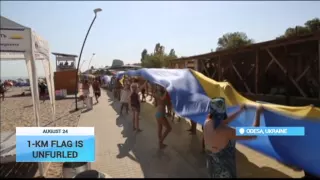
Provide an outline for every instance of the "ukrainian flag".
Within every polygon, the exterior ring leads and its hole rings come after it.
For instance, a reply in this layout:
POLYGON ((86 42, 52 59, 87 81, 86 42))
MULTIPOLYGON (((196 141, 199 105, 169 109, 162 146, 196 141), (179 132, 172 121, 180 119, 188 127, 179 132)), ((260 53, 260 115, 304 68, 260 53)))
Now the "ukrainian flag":
MULTIPOLYGON (((294 107, 272 104, 264 104, 265 109, 261 118, 261 127, 305 127, 305 136, 259 136, 257 139, 248 141, 240 141, 238 142, 277 160, 285 164, 296 166, 312 174, 320 176, 320 142, 319 138, 320 126, 320 109, 312 106, 306 106, 294 107)), ((196 71, 188 69, 140 69, 125 72, 129 76, 140 76, 149 81, 160 85, 166 88, 170 96, 174 108, 177 114, 198 123, 203 124, 208 113, 208 108, 211 98, 216 97, 224 97, 228 106, 228 113, 232 112, 239 108, 239 105, 244 103, 254 105, 258 104, 242 96, 227 82, 218 82, 211 79, 196 71)), ((255 108, 250 108, 245 111, 229 125, 236 127, 252 126, 255 114, 255 108)))

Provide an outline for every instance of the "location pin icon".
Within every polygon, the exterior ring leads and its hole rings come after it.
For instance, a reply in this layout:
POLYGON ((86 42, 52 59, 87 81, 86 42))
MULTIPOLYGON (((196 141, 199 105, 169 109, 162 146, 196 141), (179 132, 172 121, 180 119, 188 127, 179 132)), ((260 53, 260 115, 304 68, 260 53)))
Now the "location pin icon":
POLYGON ((240 128, 239 131, 240 134, 244 134, 245 131, 244 128, 240 128))

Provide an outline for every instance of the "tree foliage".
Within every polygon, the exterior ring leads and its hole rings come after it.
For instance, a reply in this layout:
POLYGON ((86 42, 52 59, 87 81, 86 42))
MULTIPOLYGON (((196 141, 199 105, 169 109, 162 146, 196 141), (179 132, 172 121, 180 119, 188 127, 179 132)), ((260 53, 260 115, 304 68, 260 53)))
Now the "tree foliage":
POLYGON ((169 63, 170 60, 178 58, 177 57, 175 53, 175 50, 173 49, 170 50, 169 54, 165 53, 165 47, 159 43, 157 43, 154 48, 154 50, 152 53, 148 53, 147 49, 144 49, 141 53, 141 63, 142 67, 151 68, 157 68, 168 67, 169 63))
POLYGON ((218 46, 216 49, 216 51, 228 49, 236 48, 247 45, 251 44, 255 41, 252 39, 248 38, 248 36, 243 32, 234 32, 232 33, 227 33, 223 35, 223 36, 218 39, 218 46))
POLYGON ((320 20, 319 18, 316 18, 309 20, 304 23, 304 26, 300 26, 290 27, 284 32, 285 33, 276 39, 282 38, 286 38, 296 36, 312 33, 318 31, 320 31, 320 20))

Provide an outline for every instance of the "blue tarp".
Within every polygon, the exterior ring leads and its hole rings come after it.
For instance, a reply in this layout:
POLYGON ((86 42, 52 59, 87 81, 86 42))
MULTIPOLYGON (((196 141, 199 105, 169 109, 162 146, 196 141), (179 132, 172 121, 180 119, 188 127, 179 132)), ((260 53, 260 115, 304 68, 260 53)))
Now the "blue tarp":
MULTIPOLYGON (((261 126, 274 127, 305 127, 305 131, 306 135, 297 137, 291 136, 285 136, 259 137, 254 140, 240 141, 238 142, 266 155, 286 164, 292 165, 299 167, 312 174, 320 176, 320 135, 320 123, 319 119, 309 118, 295 118, 269 110, 265 110, 261 118, 261 126)), ((190 119, 195 122, 202 124, 206 118, 208 111, 207 111, 210 99, 197 79, 188 69, 139 69, 141 70, 127 71, 126 75, 133 76, 141 76, 150 82, 160 85, 166 88, 171 98, 172 103, 175 110, 178 115, 190 119)), ((249 108, 236 119, 230 125, 234 127, 248 126, 252 126, 254 120, 255 108, 249 108)), ((234 106, 232 107, 228 107, 228 113, 236 110, 239 106, 234 106)))

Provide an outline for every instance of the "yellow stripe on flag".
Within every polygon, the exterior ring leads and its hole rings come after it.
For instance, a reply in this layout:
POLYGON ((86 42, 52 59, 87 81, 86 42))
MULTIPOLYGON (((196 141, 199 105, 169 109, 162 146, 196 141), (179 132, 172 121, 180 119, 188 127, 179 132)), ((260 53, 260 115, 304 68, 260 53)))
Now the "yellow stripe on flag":
MULTIPOLYGON (((246 98, 236 91, 232 86, 232 85, 227 82, 218 82, 196 71, 192 70, 191 71, 198 81, 203 88, 206 93, 210 98, 217 97, 224 97, 226 101, 226 104, 230 106, 239 105, 245 103, 251 105, 257 105, 258 103, 250 100, 246 98)), ((263 106, 271 110, 291 116, 293 116, 301 118, 315 118, 315 119, 320 121, 320 108, 310 106, 295 106, 297 107, 272 104, 264 104, 263 106)))
POLYGON ((124 79, 124 75, 120 80, 121 85, 123 86, 124 79))

